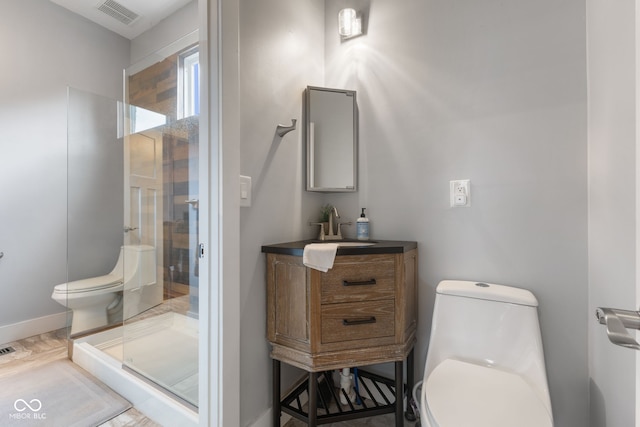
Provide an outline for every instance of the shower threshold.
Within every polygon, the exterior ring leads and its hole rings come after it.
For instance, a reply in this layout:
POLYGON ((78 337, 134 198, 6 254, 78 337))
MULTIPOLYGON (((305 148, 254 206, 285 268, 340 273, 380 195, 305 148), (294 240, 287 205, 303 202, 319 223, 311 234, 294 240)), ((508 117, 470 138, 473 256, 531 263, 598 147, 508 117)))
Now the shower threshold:
POLYGON ((129 324, 74 340, 73 361, 93 375, 133 404, 138 410, 157 423, 164 425, 198 426, 197 402, 198 382, 198 321, 178 313, 166 313, 129 324), (167 394, 159 388, 165 388, 179 399, 167 394), (151 379, 156 385, 140 378, 141 376, 151 379), (162 350, 167 348, 171 348, 170 353, 162 350), (123 370, 123 358, 127 367, 123 370))

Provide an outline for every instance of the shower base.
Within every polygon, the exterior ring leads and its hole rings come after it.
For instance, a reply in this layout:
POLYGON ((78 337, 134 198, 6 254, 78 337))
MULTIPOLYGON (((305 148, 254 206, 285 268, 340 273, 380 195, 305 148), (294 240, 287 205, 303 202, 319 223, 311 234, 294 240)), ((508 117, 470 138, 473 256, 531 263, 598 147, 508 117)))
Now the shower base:
POLYGON ((141 412, 154 421, 164 425, 198 426, 197 404, 198 390, 198 321, 178 313, 166 313, 75 340, 72 360, 128 400, 141 412), (160 387, 170 390, 178 399, 170 396, 161 390, 160 387), (154 384, 140 378, 140 375, 153 380, 154 384), (123 359, 127 368, 123 369, 123 359))

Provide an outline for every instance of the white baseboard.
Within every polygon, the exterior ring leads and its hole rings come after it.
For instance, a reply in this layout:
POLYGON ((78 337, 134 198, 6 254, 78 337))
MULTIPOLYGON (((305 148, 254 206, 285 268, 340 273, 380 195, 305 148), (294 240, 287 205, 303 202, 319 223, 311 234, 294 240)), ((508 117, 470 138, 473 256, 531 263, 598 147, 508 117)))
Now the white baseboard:
MULTIPOLYGON (((261 415, 250 427, 272 427, 272 409, 270 408, 261 415)), ((288 414, 282 413, 281 416, 281 426, 285 425, 292 417, 288 414)))
POLYGON ((67 326, 67 313, 65 312, 55 314, 32 319, 8 325, 0 326, 0 344, 7 343, 48 332, 63 328, 67 326))
POLYGON ((271 427, 272 425, 271 421, 272 415, 271 417, 272 412, 271 409, 269 409, 263 413, 252 425, 251 423, 251 427, 271 427))
MULTIPOLYGON (((272 408, 269 408, 252 424, 248 427, 272 427, 272 408)), ((304 375, 291 385, 289 389, 284 392, 281 396, 283 397, 288 395, 303 382, 306 381, 306 375, 304 375)), ((280 423, 280 427, 284 426, 287 422, 293 418, 291 415, 281 412, 280 423)), ((308 395, 307 393, 303 393, 300 397, 301 404, 303 405, 307 403, 308 395)))

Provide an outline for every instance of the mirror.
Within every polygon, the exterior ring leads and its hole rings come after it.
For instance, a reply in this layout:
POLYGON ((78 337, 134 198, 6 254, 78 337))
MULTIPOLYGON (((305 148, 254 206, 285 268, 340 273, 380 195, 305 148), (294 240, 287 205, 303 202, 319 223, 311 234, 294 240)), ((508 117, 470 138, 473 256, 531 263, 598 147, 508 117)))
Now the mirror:
POLYGON ((305 93, 307 150, 307 191, 320 192, 355 192, 357 188, 358 113, 355 91, 308 86, 305 93))

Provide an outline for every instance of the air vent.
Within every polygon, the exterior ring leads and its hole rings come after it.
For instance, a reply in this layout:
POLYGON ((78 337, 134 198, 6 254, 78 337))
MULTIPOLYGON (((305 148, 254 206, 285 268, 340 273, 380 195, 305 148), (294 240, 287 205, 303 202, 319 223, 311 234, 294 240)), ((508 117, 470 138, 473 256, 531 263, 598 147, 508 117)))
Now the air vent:
POLYGON ((122 23, 126 25, 130 25, 134 23, 140 16, 136 13, 127 8, 121 4, 113 0, 106 0, 98 6, 98 10, 106 14, 122 23))
POLYGON ((15 352, 15 349, 13 347, 9 346, 8 347, 0 348, 0 356, 14 352, 15 352))

